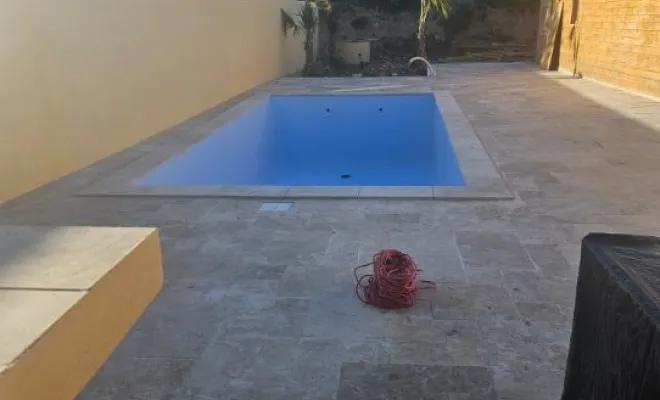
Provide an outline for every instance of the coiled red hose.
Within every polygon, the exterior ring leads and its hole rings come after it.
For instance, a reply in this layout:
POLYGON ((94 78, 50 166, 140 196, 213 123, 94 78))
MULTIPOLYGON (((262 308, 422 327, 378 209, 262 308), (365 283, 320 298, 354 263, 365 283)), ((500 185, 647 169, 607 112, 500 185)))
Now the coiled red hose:
POLYGON ((420 281, 427 284, 423 287, 418 285, 417 276, 420 270, 410 256, 398 250, 390 249, 374 254, 372 262, 358 266, 353 270, 356 281, 356 293, 359 299, 366 304, 386 309, 408 308, 414 306, 416 291, 422 289, 436 289, 436 283, 428 281, 420 281), (373 274, 358 275, 358 270, 369 266, 373 264, 373 274))

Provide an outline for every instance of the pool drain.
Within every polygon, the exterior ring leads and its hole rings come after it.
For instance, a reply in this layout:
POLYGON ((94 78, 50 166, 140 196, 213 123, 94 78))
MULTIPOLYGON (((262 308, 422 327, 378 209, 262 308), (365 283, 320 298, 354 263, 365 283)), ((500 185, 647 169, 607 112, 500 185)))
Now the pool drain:
POLYGON ((352 178, 352 176, 348 174, 343 174, 345 175, 341 175, 341 179, 348 179, 352 178))

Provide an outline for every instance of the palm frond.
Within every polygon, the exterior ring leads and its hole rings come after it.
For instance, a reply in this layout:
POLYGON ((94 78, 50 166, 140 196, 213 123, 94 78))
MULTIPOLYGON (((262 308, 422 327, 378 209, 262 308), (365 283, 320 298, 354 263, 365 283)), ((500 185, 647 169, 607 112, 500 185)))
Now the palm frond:
POLYGON ((450 8, 450 0, 426 0, 426 1, 430 8, 434 8, 440 10, 444 17, 447 18, 449 14, 450 8))
POLYGON ((298 23, 301 29, 305 31, 315 31, 317 24, 317 15, 315 5, 311 2, 306 2, 301 8, 297 14, 298 19, 298 23))
POLYGON ((287 36, 289 30, 292 30, 294 36, 297 36, 300 32, 301 28, 293 16, 283 9, 281 9, 282 27, 284 36, 287 36))
POLYGON ((316 2, 316 6, 320 12, 326 13, 329 14, 332 10, 332 6, 329 0, 317 0, 312 2, 316 2))

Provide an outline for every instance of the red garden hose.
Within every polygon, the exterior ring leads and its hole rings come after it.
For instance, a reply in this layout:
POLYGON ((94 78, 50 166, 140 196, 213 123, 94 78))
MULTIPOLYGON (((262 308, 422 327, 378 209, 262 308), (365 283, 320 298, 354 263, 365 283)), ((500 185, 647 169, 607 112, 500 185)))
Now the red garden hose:
POLYGON ((373 256, 373 262, 355 267, 354 272, 356 283, 356 293, 359 299, 366 304, 386 309, 408 308, 414 306, 416 291, 422 289, 436 289, 436 283, 428 281, 420 281, 426 284, 422 288, 417 281, 417 275, 420 270, 410 256, 398 250, 381 250, 373 256), (358 276, 358 270, 373 265, 373 274, 358 276))

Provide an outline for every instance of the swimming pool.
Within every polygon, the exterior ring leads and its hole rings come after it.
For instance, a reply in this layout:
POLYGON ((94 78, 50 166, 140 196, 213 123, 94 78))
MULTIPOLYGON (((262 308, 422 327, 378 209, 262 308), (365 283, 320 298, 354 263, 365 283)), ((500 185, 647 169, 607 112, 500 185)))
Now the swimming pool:
POLYGON ((209 186, 229 185, 324 186, 464 186, 465 183, 434 94, 416 94, 364 95, 305 95, 269 96, 249 108, 239 116, 213 132, 209 136, 158 166, 133 184, 144 186, 209 186))

